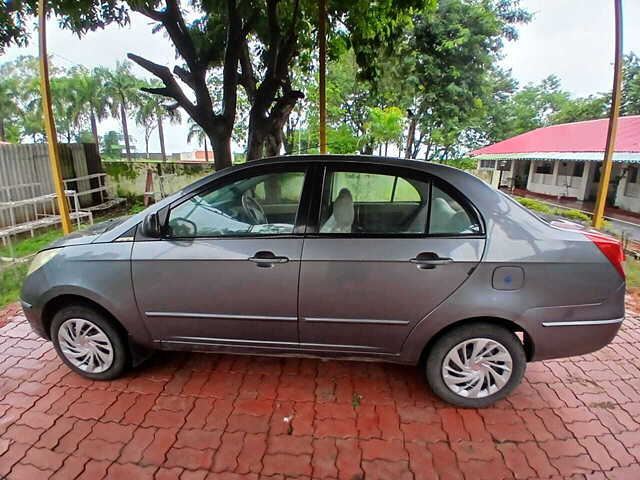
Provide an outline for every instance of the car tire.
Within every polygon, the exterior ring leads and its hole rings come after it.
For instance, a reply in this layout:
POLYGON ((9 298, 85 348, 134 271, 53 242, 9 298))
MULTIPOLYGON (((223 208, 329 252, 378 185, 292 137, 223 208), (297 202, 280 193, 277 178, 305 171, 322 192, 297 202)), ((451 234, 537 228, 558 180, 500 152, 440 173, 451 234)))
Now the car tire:
POLYGON ((464 408, 481 408, 486 407, 505 397, 515 389, 521 381, 526 367, 526 356, 522 343, 515 334, 503 327, 487 323, 475 323, 454 328, 438 338, 428 353, 426 360, 426 378, 433 392, 445 402, 464 408))
POLYGON ((92 380, 104 381, 115 379, 123 373, 128 363, 128 350, 124 336, 103 313, 96 309, 83 305, 69 305, 59 310, 53 317, 50 332, 52 341, 57 352, 66 365, 79 375, 92 380))

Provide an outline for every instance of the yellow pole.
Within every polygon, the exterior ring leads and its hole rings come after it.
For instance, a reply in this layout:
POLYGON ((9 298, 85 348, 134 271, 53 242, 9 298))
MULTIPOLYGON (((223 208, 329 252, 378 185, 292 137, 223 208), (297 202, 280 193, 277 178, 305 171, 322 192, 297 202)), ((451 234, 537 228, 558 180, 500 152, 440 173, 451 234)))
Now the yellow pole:
POLYGON ((615 144, 620 104, 622 73, 622 32, 623 28, 622 19, 622 9, 621 0, 614 0, 615 10, 615 54, 614 75, 612 95, 612 99, 605 152, 595 208, 593 216, 593 220, 592 224, 594 228, 601 228, 603 225, 603 219, 611 173, 612 167, 612 159, 615 148, 615 144))
POLYGON ((68 235, 72 230, 72 226, 66 197, 64 191, 64 184, 62 179, 57 138, 51 102, 48 65, 48 59, 46 41, 46 15, 45 6, 46 0, 39 0, 38 12, 39 16, 39 46, 40 68, 40 89, 42 98, 45 129, 48 143, 48 150, 52 173, 59 211, 61 219, 63 232, 68 235))
POLYGON ((319 26, 318 30, 319 50, 319 134, 320 154, 327 154, 326 117, 326 29, 325 25, 326 15, 325 0, 319 0, 319 26))

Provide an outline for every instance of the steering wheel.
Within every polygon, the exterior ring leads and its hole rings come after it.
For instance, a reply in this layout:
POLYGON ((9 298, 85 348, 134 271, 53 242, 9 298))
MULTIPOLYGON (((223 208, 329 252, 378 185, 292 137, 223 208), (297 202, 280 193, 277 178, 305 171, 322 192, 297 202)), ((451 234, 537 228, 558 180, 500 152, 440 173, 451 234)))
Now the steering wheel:
POLYGON ((245 192, 241 198, 243 208, 247 215, 256 225, 268 223, 264 210, 261 204, 253 197, 248 193, 250 192, 245 192))

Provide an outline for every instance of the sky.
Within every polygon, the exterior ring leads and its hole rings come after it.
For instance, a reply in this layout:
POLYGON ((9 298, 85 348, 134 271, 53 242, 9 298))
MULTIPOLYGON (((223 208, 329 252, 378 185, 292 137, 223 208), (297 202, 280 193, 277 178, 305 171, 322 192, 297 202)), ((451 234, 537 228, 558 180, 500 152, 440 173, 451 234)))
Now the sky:
MULTIPOLYGON (((510 69, 522 87, 531 82, 536 83, 551 74, 559 76, 563 88, 578 97, 611 90, 614 36, 613 0, 521 0, 521 6, 535 15, 529 24, 519 27, 519 40, 505 44, 502 66, 510 69)), ((100 65, 114 67, 118 61, 125 60, 128 52, 134 53, 158 63, 172 67, 175 62, 174 50, 169 40, 162 35, 151 33, 152 23, 145 17, 133 13, 130 25, 123 28, 112 26, 100 31, 89 33, 81 39, 67 31, 60 29, 54 20, 48 22, 48 47, 55 63, 68 67, 78 63, 90 68, 100 65)), ((623 0, 624 30, 623 46, 625 52, 633 51, 640 55, 640 0, 623 0)), ((165 138, 168 153, 196 150, 197 145, 187 143, 186 114, 183 123, 175 126, 165 125, 165 138)), ((28 47, 10 47, 0 58, 0 63, 12 60, 21 55, 37 55, 37 45, 35 36, 28 47)), ((144 132, 130 120, 130 130, 139 151, 144 151, 144 132)), ((111 130, 120 130, 120 121, 109 118, 98 126, 101 133, 111 130)), ((160 150, 155 131, 149 148, 153 153, 160 150)), ((134 70, 137 75, 148 77, 148 73, 135 64, 134 70)), ((240 151, 241 147, 234 144, 234 151, 240 151)))

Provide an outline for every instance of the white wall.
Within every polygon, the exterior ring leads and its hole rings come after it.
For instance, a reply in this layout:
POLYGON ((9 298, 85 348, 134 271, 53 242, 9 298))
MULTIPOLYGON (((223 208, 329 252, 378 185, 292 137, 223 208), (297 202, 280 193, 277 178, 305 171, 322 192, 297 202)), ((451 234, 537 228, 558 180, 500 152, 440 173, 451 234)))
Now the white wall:
MULTIPOLYGON (((640 213, 640 183, 628 183, 628 175, 625 174, 619 183, 616 194, 615 206, 625 210, 640 213)), ((640 178, 638 178, 637 182, 640 182, 640 178)))
POLYGON ((553 168, 553 173, 547 174, 535 173, 540 161, 532 161, 528 179, 527 190, 537 193, 558 197, 569 197, 581 200, 585 199, 585 190, 588 185, 589 171, 590 173, 589 162, 586 162, 582 177, 567 176, 565 172, 572 171, 572 162, 566 162, 569 167, 562 167, 561 161, 555 160, 553 168))

